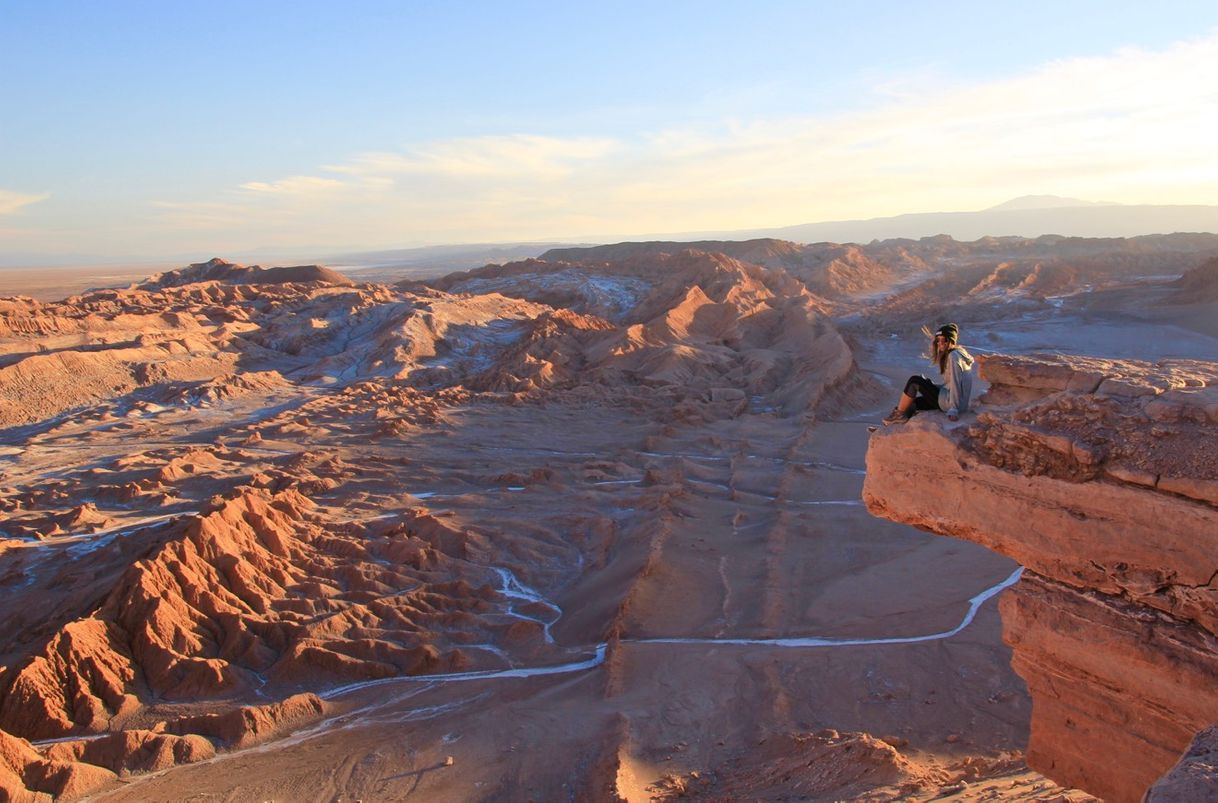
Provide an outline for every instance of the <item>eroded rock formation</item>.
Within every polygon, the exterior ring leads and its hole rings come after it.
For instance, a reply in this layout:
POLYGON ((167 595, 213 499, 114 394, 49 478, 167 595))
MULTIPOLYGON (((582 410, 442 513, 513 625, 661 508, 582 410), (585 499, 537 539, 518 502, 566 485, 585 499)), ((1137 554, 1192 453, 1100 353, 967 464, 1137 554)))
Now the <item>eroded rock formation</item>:
POLYGON ((920 415, 907 425, 875 433, 868 451, 864 500, 874 514, 979 543, 1016 559, 1026 567, 1024 577, 1001 601, 1005 639, 1014 649, 1013 665, 1027 683, 1034 702, 1029 764, 1057 780, 1114 801, 1134 800, 1174 763, 1195 732, 1218 720, 1218 434, 1218 364, 1183 360, 1148 363, 1048 356, 981 358, 980 373, 990 384, 977 417, 949 427, 940 416, 920 415))
MULTIPOLYGON (((1007 560, 869 520, 857 503, 863 433, 892 347, 936 312, 957 307, 1014 323, 1086 304, 1177 297, 1175 279, 1218 245, 1209 235, 1123 241, 924 238, 858 246, 785 242, 637 244, 563 252, 420 283, 355 284, 319 266, 261 270, 212 259, 123 289, 90 291, 59 302, 0 298, 0 728, 0 790, 19 800, 87 794, 175 798, 188 789, 259 798, 329 795, 375 799, 412 783, 433 799, 467 798, 471 778, 489 796, 527 798, 631 786, 639 797, 684 788, 711 796, 772 796, 804 772, 802 791, 819 796, 929 796, 970 783, 968 795, 1044 796, 1053 785, 1022 764, 1029 704, 985 609, 961 636, 894 646, 886 637, 949 632, 977 592, 1011 576, 1007 560), (812 634, 868 639, 867 647, 775 649, 765 638, 812 634), (277 739, 232 761, 220 754, 277 739), (443 771, 456 751, 463 781, 443 771), (720 737, 695 744, 694 730, 720 737)), ((1161 497, 1165 516, 1209 492, 1195 464, 1164 461, 1205 436, 1204 367, 1161 365, 1159 375, 1107 363, 1108 390, 1140 387, 1158 435, 1132 425, 1107 444, 1052 440, 1038 420, 1121 422, 1102 386, 1078 379, 1086 404, 985 423, 976 460, 1004 477, 1023 471, 1161 497)), ((1205 666, 1205 550, 1181 541, 1190 572, 1165 573, 1116 549, 1092 565, 1066 553, 1045 557, 1045 594, 1107 585, 1077 617, 1122 616, 1120 603, 1184 624, 1152 632, 1169 642, 1186 687, 1205 666)), ((1029 404, 1057 404, 1014 381, 999 389, 1029 404)), ((1027 583, 1025 619, 1043 615, 1027 583)))
MULTIPOLYGON (((323 716, 328 705, 312 692, 382 678, 572 660, 547 631, 556 609, 532 595, 508 566, 526 566, 552 581, 569 573, 572 546, 517 536, 503 543, 402 499, 394 463, 335 447, 334 437, 362 445, 434 429, 452 406, 479 395, 495 406, 546 397, 599 398, 612 388, 615 404, 671 411, 675 421, 731 419, 754 398, 796 410, 812 408, 837 384, 857 380, 852 354, 813 294, 785 274, 715 254, 688 252, 655 264, 594 265, 528 262, 453 288, 357 285, 320 267, 261 270, 215 260, 154 277, 129 289, 94 292, 60 302, 5 301, 0 307, 0 425, 14 427, 10 455, 41 449, 43 439, 90 442, 108 432, 141 431, 158 443, 100 451, 87 468, 30 469, 30 483, 0 487, 6 601, 45 600, 36 606, 16 605, 0 624, 0 789, 13 796, 80 796, 120 776, 200 761, 221 749, 240 749, 323 716), (212 437, 164 438, 151 420, 236 403, 250 415, 238 424, 217 416, 212 437), (376 501, 345 511, 362 486, 377 489, 376 501)), ((460 477, 460 482, 520 489, 554 482, 552 471, 460 477)), ((563 534, 612 531, 613 522, 592 516, 565 520, 563 534)), ((646 490, 659 504, 673 488, 646 490)))

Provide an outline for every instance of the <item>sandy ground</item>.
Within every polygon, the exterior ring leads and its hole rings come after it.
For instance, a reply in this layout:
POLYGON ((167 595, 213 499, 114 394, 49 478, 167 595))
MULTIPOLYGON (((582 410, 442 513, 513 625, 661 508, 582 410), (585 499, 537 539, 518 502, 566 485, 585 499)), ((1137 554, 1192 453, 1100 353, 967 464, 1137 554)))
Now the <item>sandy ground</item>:
POLYGON ((139 281, 150 275, 174 266, 157 263, 155 264, 92 266, 63 266, 34 268, 12 267, 0 267, 0 296, 24 295, 43 301, 60 300, 90 289, 124 287, 139 281))
POLYGON ((594 655, 609 622, 620 616, 621 635, 603 666, 559 675, 446 683, 392 682, 333 698, 342 715, 325 728, 156 777, 131 779, 115 799, 180 799, 183 788, 197 791, 197 799, 465 799, 491 797, 547 799, 600 781, 589 768, 619 753, 642 789, 668 775, 708 774, 770 735, 837 729, 890 736, 922 761, 947 766, 979 753, 989 758, 1016 751, 1026 737, 1028 701, 1008 662, 992 602, 955 638, 912 644, 805 647, 716 644, 716 639, 768 639, 813 636, 836 640, 916 637, 950 630, 963 620, 971 597, 1007 579, 1015 566, 983 549, 871 519, 858 504, 866 424, 848 421, 811 424, 761 415, 670 438, 649 436, 650 425, 611 409, 460 409, 447 426, 376 454, 385 462, 407 455, 411 465, 394 477, 398 492, 441 503, 457 523, 493 533, 535 529, 554 540, 583 526, 580 510, 616 519, 616 542, 558 555, 545 586, 562 612, 553 635, 578 660, 594 655), (645 510, 640 480, 649 469, 680 478, 671 509, 645 510), (545 471, 557 487, 482 487, 474 478, 530 474, 545 471), (622 480, 583 480, 591 455, 611 457, 622 480), (694 640, 689 644, 635 643, 639 640, 676 637, 694 640))

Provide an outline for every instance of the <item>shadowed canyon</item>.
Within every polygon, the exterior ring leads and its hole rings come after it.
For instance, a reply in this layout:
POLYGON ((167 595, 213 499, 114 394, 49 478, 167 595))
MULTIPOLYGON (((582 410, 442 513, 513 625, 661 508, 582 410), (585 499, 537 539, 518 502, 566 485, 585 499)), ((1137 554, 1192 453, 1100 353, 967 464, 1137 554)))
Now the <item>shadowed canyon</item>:
POLYGON ((394 284, 359 283, 324 266, 244 267, 218 259, 57 301, 0 297, 0 699, 0 794, 11 800, 647 800, 651 799, 1138 800, 1158 781, 1161 800, 1204 799, 1214 779, 1203 739, 1162 782, 1199 732, 1218 721, 1218 395, 1218 235, 1174 234, 1123 239, 934 237, 856 245, 772 240, 642 243, 551 250, 538 258, 394 284), (911 373, 929 373, 921 327, 952 320, 979 361, 975 408, 954 423, 934 412, 871 434, 911 373))

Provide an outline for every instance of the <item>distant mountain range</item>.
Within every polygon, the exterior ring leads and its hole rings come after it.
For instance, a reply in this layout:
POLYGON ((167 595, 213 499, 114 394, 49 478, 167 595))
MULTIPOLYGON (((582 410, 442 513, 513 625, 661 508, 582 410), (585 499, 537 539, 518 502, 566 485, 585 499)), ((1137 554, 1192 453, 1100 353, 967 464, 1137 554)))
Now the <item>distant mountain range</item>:
POLYGON ((323 257, 319 260, 338 268, 345 274, 361 282, 394 282, 407 278, 431 278, 451 272, 471 269, 491 264, 503 264, 535 257, 555 247, 571 247, 571 242, 548 242, 491 244, 459 244, 347 253, 323 257))
POLYGON ((1028 195, 1017 197, 983 211, 1003 211, 1073 207, 1118 206, 1115 202, 1093 201, 1050 195, 1028 195))
MULTIPOLYGON (((916 213, 870 219, 810 223, 776 228, 656 234, 604 239, 607 241, 674 241, 778 239, 802 243, 866 243, 879 240, 947 235, 959 241, 973 241, 985 237, 1058 235, 1080 237, 1124 237, 1181 232, 1218 233, 1218 205, 1125 205, 1048 195, 1028 195, 980 211, 916 213)), ((340 255, 323 260, 330 264, 356 267, 356 274, 373 273, 379 269, 408 267, 428 271, 439 269, 458 270, 538 256, 548 250, 578 243, 555 242, 449 245, 340 255)))
POLYGON ((1148 234, 1183 232, 1201 232, 1218 233, 1218 205, 1126 205, 1092 202, 1053 196, 1024 196, 988 209, 978 211, 918 213, 862 220, 824 222, 721 234, 725 238, 772 237, 802 242, 864 242, 896 238, 916 238, 946 234, 958 240, 975 240, 983 237, 1056 235, 1090 237, 1129 237, 1148 234))

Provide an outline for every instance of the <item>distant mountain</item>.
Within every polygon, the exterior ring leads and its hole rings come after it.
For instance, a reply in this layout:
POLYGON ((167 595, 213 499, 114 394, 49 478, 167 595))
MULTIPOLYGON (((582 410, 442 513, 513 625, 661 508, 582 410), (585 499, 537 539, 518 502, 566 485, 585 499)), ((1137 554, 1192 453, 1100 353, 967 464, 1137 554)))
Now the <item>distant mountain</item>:
MULTIPOLYGON (((539 258, 546 262, 600 263, 661 262, 661 258, 692 250, 720 253, 740 261, 785 270, 822 298, 836 299, 890 288, 912 276, 945 266, 984 268, 983 275, 993 271, 995 283, 1029 280, 1023 291, 1036 284, 1038 292, 1056 282, 1069 284, 1080 270, 1099 276, 1187 273, 1188 281, 1179 285, 1182 299, 1191 291, 1203 298, 1218 286, 1218 234, 1199 233, 1147 234, 1132 238, 1088 238, 1045 235, 1036 238, 987 237, 961 242, 943 234, 916 239, 896 238, 863 244, 824 242, 802 244, 778 239, 626 242, 609 245, 550 249, 539 258), (1212 260, 1204 270, 1186 273, 1208 258, 1212 260), (1036 278, 1043 267, 1046 276, 1036 278)), ((519 263, 518 271, 536 271, 531 264, 519 263)), ((443 290, 446 285, 431 283, 443 290)))
POLYGON ((455 244, 341 254, 328 258, 333 263, 367 268, 418 267, 453 269, 462 269, 494 263, 499 264, 537 256, 548 249, 571 244, 556 242, 538 242, 540 243, 455 244))
POLYGON ((1031 196, 1014 200, 990 209, 970 212, 920 213, 862 220, 824 222, 766 229, 719 233, 723 239, 745 239, 771 237, 802 242, 865 242, 896 238, 918 238, 942 234, 969 241, 987 237, 1017 236, 1033 238, 1045 235, 1084 237, 1131 237, 1150 234, 1185 232, 1218 233, 1218 205, 1111 205, 1083 202, 1083 206, 1040 205, 1053 196, 1031 196))
POLYGON ((1124 205, 1047 195, 1031 195, 1015 198, 991 208, 977 211, 914 213, 890 217, 810 223, 776 228, 636 235, 628 237, 582 238, 583 243, 541 242, 487 244, 456 244, 328 256, 324 261, 342 266, 347 272, 369 281, 396 281, 404 272, 418 277, 536 257, 553 248, 550 258, 562 258, 562 248, 584 248, 599 242, 646 241, 688 242, 690 247, 699 247, 698 241, 736 241, 775 239, 804 243, 861 243, 900 238, 917 239, 945 234, 959 241, 972 241, 987 237, 1130 237, 1181 232, 1218 233, 1218 205, 1124 205))
POLYGON ((1028 195, 1018 197, 989 208, 984 211, 1007 211, 1037 209, 1052 209, 1068 207, 1118 206, 1114 202, 1090 201, 1053 195, 1028 195))
POLYGON ((620 261, 640 257, 650 257, 660 253, 674 254, 687 249, 720 253, 745 262, 773 267, 785 267, 803 262, 803 254, 807 249, 795 243, 771 238, 746 240, 660 241, 624 242, 595 246, 567 246, 551 249, 542 254, 541 258, 548 261, 620 261))

